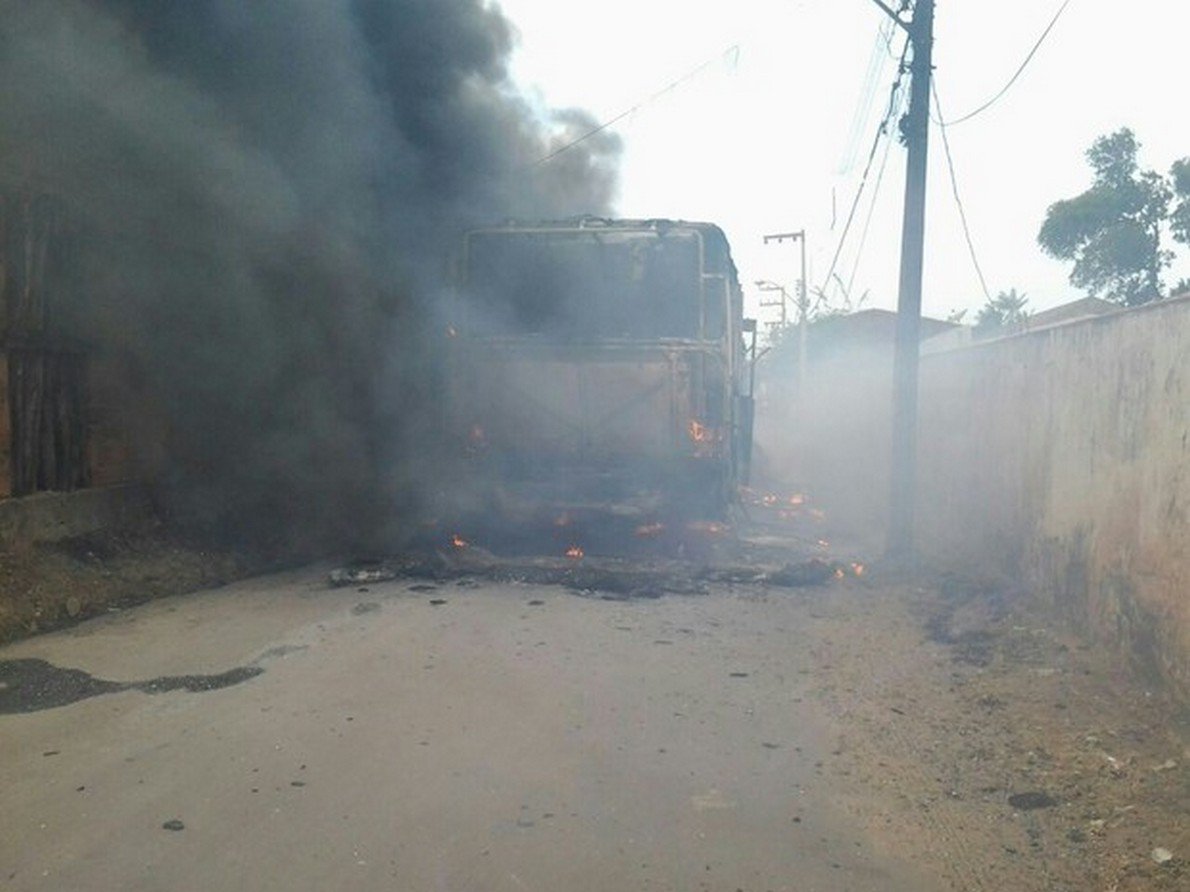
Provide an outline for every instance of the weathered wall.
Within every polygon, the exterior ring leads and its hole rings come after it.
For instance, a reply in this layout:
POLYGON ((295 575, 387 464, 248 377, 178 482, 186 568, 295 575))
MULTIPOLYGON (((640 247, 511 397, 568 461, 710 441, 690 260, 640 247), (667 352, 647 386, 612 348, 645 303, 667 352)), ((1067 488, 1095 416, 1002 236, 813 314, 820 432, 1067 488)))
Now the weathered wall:
POLYGON ((1181 299, 924 358, 922 371, 918 534, 923 552, 938 559, 990 561, 1019 571, 1032 588, 1104 641, 1190 695, 1190 300, 1181 299))
POLYGON ((0 351, 0 500, 11 496, 11 424, 8 395, 8 365, 7 356, 0 351))
MULTIPOLYGON (((1081 627, 1190 698, 1190 297, 1070 323, 922 357, 921 369, 917 535, 918 548, 931 563, 1013 574, 1081 627)), ((811 366, 803 409, 793 410, 793 390, 772 375, 757 435, 776 477, 798 482, 825 508, 834 525, 875 549, 882 547, 887 523, 891 356, 868 348, 811 366)))
POLYGON ((111 360, 93 356, 88 363, 86 379, 88 402, 87 427, 88 462, 91 485, 99 487, 147 479, 151 474, 152 462, 149 457, 159 448, 162 434, 158 421, 142 401, 135 425, 126 416, 126 407, 133 402, 118 364, 111 360), (145 442, 137 442, 138 450, 134 455, 131 445, 135 436, 145 442))

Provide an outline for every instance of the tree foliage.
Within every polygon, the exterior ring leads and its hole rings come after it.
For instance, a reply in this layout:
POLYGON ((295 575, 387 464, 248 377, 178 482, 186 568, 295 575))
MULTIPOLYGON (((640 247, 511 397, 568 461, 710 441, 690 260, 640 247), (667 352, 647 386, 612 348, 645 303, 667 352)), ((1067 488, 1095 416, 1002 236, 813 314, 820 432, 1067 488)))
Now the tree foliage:
POLYGON ((1184 158, 1173 164, 1170 177, 1174 194, 1178 200, 1178 204, 1172 213, 1170 219, 1170 227, 1174 238, 1181 243, 1190 245, 1190 158, 1184 158))
POLYGON ((1162 247, 1163 232, 1167 226, 1175 239, 1190 243, 1190 158, 1176 162, 1168 178, 1154 171, 1140 169, 1137 158, 1140 145, 1132 131, 1126 128, 1096 140, 1086 154, 1095 176, 1091 188, 1076 197, 1059 201, 1050 206, 1037 240, 1050 256, 1074 262, 1070 282, 1094 295, 1101 294, 1128 307, 1159 299, 1163 293, 1162 273, 1173 259, 1173 253, 1162 247), (1176 197, 1181 200, 1171 214, 1171 205, 1176 197))
POLYGON ((1029 315, 1026 309, 1028 301, 1027 296, 1014 288, 1007 291, 1001 291, 995 298, 991 298, 979 311, 974 328, 974 336, 978 339, 988 338, 1023 325, 1029 315))

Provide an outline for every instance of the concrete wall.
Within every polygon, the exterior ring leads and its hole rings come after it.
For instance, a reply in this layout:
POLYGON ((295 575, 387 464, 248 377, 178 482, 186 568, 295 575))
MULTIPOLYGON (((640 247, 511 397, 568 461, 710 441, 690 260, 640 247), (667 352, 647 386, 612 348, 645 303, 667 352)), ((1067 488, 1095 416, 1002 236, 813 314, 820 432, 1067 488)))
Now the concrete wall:
POLYGON ((9 407, 8 378, 8 363, 7 356, 0 351, 0 500, 11 496, 11 423, 9 407))
MULTIPOLYGON (((1010 574, 1091 634, 1190 700, 1190 296, 922 356, 916 545, 931 564, 1010 574)), ((757 439, 768 476, 799 486, 825 509, 832 526, 875 554, 882 551, 888 523, 891 352, 868 345, 811 365, 800 404, 790 370, 762 372, 763 400, 758 410, 757 439)))
MULTIPOLYGON (((917 536, 920 551, 931 563, 1012 574, 1084 629, 1190 699, 1190 299, 1179 299, 924 356, 921 370, 917 536)), ((866 349, 810 369, 803 409, 792 410, 793 388, 766 380, 767 403, 758 425, 758 441, 777 477, 799 484, 824 507, 833 524, 873 550, 882 548, 887 522, 891 354, 866 349)))
POLYGON ((1179 299, 924 358, 922 370, 918 534, 923 553, 938 560, 988 562, 1017 572, 1037 592, 1100 639, 1115 646, 1150 674, 1162 677, 1190 698, 1190 300, 1179 299))

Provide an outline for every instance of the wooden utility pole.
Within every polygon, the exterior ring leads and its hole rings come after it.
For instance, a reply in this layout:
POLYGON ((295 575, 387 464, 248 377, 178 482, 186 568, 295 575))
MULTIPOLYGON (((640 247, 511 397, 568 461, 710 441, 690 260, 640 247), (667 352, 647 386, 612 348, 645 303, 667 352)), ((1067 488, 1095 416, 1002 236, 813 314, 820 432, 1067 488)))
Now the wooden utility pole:
POLYGON ((892 429, 890 508, 886 548, 889 557, 906 560, 911 558, 914 548, 915 497, 916 483, 919 349, 929 126, 929 110, 935 0, 915 0, 911 22, 906 22, 882 0, 872 0, 908 32, 912 47, 910 106, 902 126, 908 154, 893 376, 894 390, 892 429))

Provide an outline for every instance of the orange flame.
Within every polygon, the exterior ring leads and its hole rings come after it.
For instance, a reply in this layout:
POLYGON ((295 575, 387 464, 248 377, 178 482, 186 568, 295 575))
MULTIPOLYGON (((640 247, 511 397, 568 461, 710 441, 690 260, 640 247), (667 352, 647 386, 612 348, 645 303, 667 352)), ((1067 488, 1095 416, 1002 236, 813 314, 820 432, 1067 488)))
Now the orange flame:
POLYGON ((794 494, 789 497, 789 503, 793 506, 800 506, 804 504, 805 500, 805 496, 799 493, 798 494, 794 494))
POLYGON ((695 447, 694 451, 696 456, 702 458, 712 457, 718 453, 723 440, 723 433, 721 429, 709 427, 693 419, 688 422, 687 431, 695 447))
POLYGON ((585 553, 583 549, 576 544, 569 547, 565 553, 568 558, 575 559, 579 559, 583 558, 585 553))
POLYGON ((665 525, 659 521, 654 523, 646 524, 638 526, 635 531, 635 536, 643 538, 650 538, 660 535, 665 529, 665 525))
POLYGON ((463 537, 456 533, 452 537, 452 544, 454 547, 462 549, 468 547, 469 543, 463 537))
POLYGON ((865 565, 857 562, 858 563, 852 563, 851 568, 856 577, 862 577, 866 571, 865 565))

